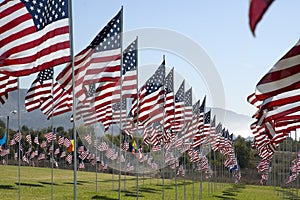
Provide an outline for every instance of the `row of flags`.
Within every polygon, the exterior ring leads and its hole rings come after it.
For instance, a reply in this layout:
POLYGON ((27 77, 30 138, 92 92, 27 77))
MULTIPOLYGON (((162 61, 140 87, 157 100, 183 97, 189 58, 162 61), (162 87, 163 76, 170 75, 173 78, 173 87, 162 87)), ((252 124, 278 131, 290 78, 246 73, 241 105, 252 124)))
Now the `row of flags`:
MULTIPOLYGON (((140 131, 143 135, 143 142, 147 145, 151 145, 153 151, 160 151, 164 148, 169 152, 165 155, 169 164, 176 166, 179 158, 171 152, 175 147, 182 153, 189 151, 192 161, 197 162, 201 169, 209 170, 205 157, 199 150, 208 143, 215 151, 219 151, 226 157, 224 165, 229 168, 236 167, 237 163, 233 143, 233 136, 219 123, 216 127, 216 119, 211 117, 211 111, 206 111, 205 97, 200 105, 200 100, 193 104, 193 88, 186 89, 184 80, 176 92, 174 86, 174 68, 166 75, 165 57, 152 76, 138 90, 138 42, 137 37, 124 51, 122 46, 123 20, 123 8, 116 14, 97 35, 88 46, 77 54, 74 58, 74 78, 75 86, 73 91, 72 82, 73 78, 70 54, 69 27, 68 4, 66 0, 53 1, 54 5, 41 1, 6 0, 0 4, 0 14, 1 26, 0 38, 3 42, 0 51, 1 58, 0 71, 4 78, 0 83, 0 102, 4 103, 9 92, 18 88, 17 77, 31 74, 39 71, 37 77, 33 82, 25 98, 25 106, 28 112, 39 108, 48 118, 71 111, 74 106, 76 111, 71 120, 82 121, 84 126, 102 123, 107 131, 112 124, 120 124, 123 131, 128 135, 134 135, 140 131), (53 67, 65 63, 65 67, 54 80, 53 67), (131 106, 127 108, 127 100, 131 100, 131 106), (73 105, 74 100, 72 94, 76 97, 77 103, 73 105)), ((103 144, 99 148, 104 151, 107 158, 114 160, 121 157, 117 150, 103 144)), ((148 159, 149 165, 157 169, 157 163, 148 159)), ((138 147, 139 151, 138 158, 142 159, 142 150, 138 147)), ((131 164, 127 168, 132 170, 131 164)))
MULTIPOLYGON (((299 113, 300 108, 299 99, 300 101, 299 90, 300 80, 299 76, 300 70, 299 66, 300 62, 300 39, 281 59, 277 61, 273 67, 265 74, 257 84, 254 93, 248 96, 247 101, 256 107, 258 111, 252 116, 256 121, 250 126, 254 136, 253 146, 257 149, 258 153, 262 160, 258 163, 257 168, 261 175, 261 184, 265 184, 268 179, 268 174, 271 172, 272 166, 271 160, 277 147, 287 138, 291 131, 296 131, 296 129, 300 128, 299 113)), ((265 13, 274 0, 251 0, 250 5, 249 13, 250 27, 253 35, 257 24, 262 18, 265 13)), ((296 160, 292 160, 291 173, 286 183, 290 183, 297 179, 299 164, 299 152, 296 160)))

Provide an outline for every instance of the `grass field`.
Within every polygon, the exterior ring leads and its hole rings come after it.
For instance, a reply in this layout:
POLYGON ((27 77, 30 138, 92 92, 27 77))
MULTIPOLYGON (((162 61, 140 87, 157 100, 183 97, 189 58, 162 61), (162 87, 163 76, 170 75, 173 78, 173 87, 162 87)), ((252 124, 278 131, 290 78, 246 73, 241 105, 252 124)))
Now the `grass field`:
MULTIPOLYGON (((74 187, 73 183, 74 175, 72 170, 53 169, 53 185, 52 187, 51 169, 47 168, 28 167, 22 166, 20 170, 20 197, 25 200, 42 199, 52 199, 51 195, 53 190, 53 199, 64 200, 73 199, 74 195, 74 187)), ((260 186, 237 184, 210 183, 202 182, 202 199, 229 199, 270 200, 283 199, 282 194, 285 199, 290 199, 287 192, 274 192, 274 188, 270 186, 260 186)), ((107 174, 97 173, 98 188, 96 188, 96 172, 87 172, 77 171, 77 199, 82 200, 90 199, 113 200, 118 199, 118 175, 107 174)), ((200 182, 186 181, 184 185, 183 180, 178 180, 175 188, 175 180, 164 180, 164 199, 169 200, 176 199, 176 187, 179 200, 184 199, 184 195, 187 200, 200 199, 200 182)), ((0 183, 0 199, 5 200, 18 199, 19 192, 18 191, 19 186, 18 179, 18 166, 6 166, 0 165, 1 176, 0 183)), ((138 182, 139 192, 139 199, 152 199, 150 200, 162 199, 162 179, 144 178, 140 177, 138 182)), ((121 183, 121 199, 136 199, 136 177, 130 176, 126 176, 126 181, 124 181, 125 176, 122 176, 121 183)))

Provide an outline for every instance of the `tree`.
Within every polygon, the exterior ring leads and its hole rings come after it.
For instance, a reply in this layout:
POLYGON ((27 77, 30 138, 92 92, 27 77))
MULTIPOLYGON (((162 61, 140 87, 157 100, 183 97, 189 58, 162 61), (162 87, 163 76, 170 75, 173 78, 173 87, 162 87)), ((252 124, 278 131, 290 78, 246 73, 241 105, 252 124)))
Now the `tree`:
POLYGON ((237 156, 238 163, 241 168, 245 168, 248 167, 250 158, 250 152, 251 148, 247 145, 245 139, 239 135, 234 142, 235 152, 237 156))
POLYGON ((5 122, 0 119, 0 127, 2 128, 6 128, 6 126, 5 122))

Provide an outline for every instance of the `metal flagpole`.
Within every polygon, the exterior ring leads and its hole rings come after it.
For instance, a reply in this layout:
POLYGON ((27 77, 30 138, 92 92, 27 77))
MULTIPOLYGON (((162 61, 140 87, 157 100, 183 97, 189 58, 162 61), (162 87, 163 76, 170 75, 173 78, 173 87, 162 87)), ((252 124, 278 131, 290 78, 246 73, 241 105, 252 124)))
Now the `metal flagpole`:
MULTIPOLYGON (((119 108, 120 116, 120 120, 119 124, 120 124, 119 142, 120 146, 119 151, 119 171, 118 188, 118 199, 121 199, 121 166, 122 168, 121 159, 121 148, 122 130, 122 96, 122 92, 123 76, 122 78, 123 72, 123 51, 122 47, 123 39, 123 5, 121 8, 121 18, 122 18, 120 26, 121 26, 121 31, 122 29, 120 36, 120 54, 121 58, 120 63, 120 110, 119 108)), ((127 105, 126 108, 127 110, 127 105)))
POLYGON ((52 150, 51 155, 51 160, 50 158, 51 162, 51 199, 53 200, 54 198, 53 194, 54 190, 53 185, 54 187, 54 176, 53 178, 54 173, 53 166, 54 168, 53 162, 54 164, 54 142, 53 137, 55 133, 55 128, 53 128, 53 117, 52 115, 51 124, 52 137, 51 140, 52 138, 51 146, 52 150))
POLYGON ((77 139, 75 123, 76 116, 75 107, 76 103, 75 94, 75 79, 74 62, 74 58, 73 39, 73 35, 72 8, 72 0, 68 0, 68 6, 69 18, 70 38, 70 52, 72 71, 72 91, 73 104, 72 108, 73 122, 73 130, 74 150, 74 169, 73 167, 74 185, 73 190, 74 196, 74 200, 78 199, 77 198, 77 151, 76 153, 77 145, 77 139))
MULTIPOLYGON (((95 166, 96 180, 96 193, 98 193, 98 153, 97 155, 98 149, 97 150, 98 144, 98 139, 96 137, 96 133, 95 135, 95 141, 96 143, 95 147, 96 145, 95 152, 95 157, 96 161, 95 166)), ((100 160, 100 155, 99 157, 99 162, 100 160)))
POLYGON ((17 80, 18 84, 18 127, 19 135, 18 152, 18 199, 20 200, 21 196, 21 179, 20 172, 21 160, 20 156, 21 158, 21 152, 20 150, 21 144, 20 144, 22 136, 21 133, 21 124, 20 126, 21 122, 20 123, 21 119, 20 104, 20 79, 18 76, 17 80))
MULTIPOLYGON (((54 99, 53 97, 52 99, 52 103, 51 108, 52 106, 51 121, 51 128, 52 134, 51 143, 52 149, 53 147, 51 154, 51 159, 49 160, 53 161, 51 163, 51 198, 52 200, 54 199, 53 194, 54 189, 53 188, 53 184, 54 180, 53 175, 54 174, 53 167, 54 157, 53 159, 54 155, 53 157, 54 146, 53 135, 55 131, 55 129, 53 127, 53 115, 54 103, 54 99)), ((53 90, 54 80, 52 76, 52 85, 51 90, 52 98, 53 96, 53 90)))
MULTIPOLYGON (((163 134, 162 141, 163 144, 162 145, 163 151, 162 152, 163 156, 161 169, 162 171, 162 200, 164 200, 164 174, 165 176, 164 172, 165 156, 165 145, 164 141, 165 137, 165 132, 164 128, 165 118, 164 120, 165 116, 165 109, 163 112, 163 116, 162 131, 163 134)), ((165 62, 165 55, 163 55, 163 60, 165 65, 166 65, 165 62)), ((165 76, 164 79, 163 87, 165 87, 165 76)), ((165 107, 165 99, 164 101, 164 109, 165 107)), ((165 88, 164 89, 165 91, 165 88)))
POLYGON ((273 180, 274 190, 274 194, 276 191, 276 177, 275 170, 276 156, 275 158, 276 154, 277 153, 274 153, 272 167, 273 180))
POLYGON ((6 165, 8 165, 9 156, 10 152, 9 141, 9 115, 7 115, 6 133, 7 137, 6 141, 6 145, 9 149, 9 152, 6 156, 6 165))
MULTIPOLYGON (((298 147, 297 132, 297 128, 295 131, 295 137, 296 149, 297 161, 297 163, 300 158, 298 158, 298 147)), ((296 178, 296 199, 298 199, 298 178, 296 178)))
MULTIPOLYGON (((137 56, 136 57, 137 60, 136 61, 137 66, 136 67, 137 72, 136 79, 137 87, 136 87, 137 103, 137 114, 136 131, 136 135, 138 134, 139 128, 139 101, 138 86, 138 50, 136 49, 137 56)), ((137 171, 136 184, 136 199, 138 199, 139 195, 138 180, 138 173, 137 171)), ((137 41, 136 47, 138 47, 138 37, 136 37, 136 43, 137 41)))
MULTIPOLYGON (((290 131, 289 133, 290 141, 290 153, 289 151, 290 162, 292 159, 293 145, 292 135, 290 131)), ((295 181, 292 181, 291 184, 291 189, 292 199, 294 199, 293 186, 293 182, 295 181)))
MULTIPOLYGON (((202 175, 202 163, 199 164, 201 164, 200 167, 200 190, 199 199, 202 199, 202 187, 203 189, 202 182, 203 184, 202 175)), ((202 145, 198 148, 200 148, 199 151, 200 153, 201 151, 201 157, 203 157, 201 150, 202 145)))
MULTIPOLYGON (((112 190, 114 190, 114 167, 112 167, 112 190)), ((111 140, 112 148, 114 146, 113 135, 114 129, 112 125, 111 128, 112 126, 111 140)), ((111 160, 112 166, 113 164, 113 162, 115 161, 111 160)))

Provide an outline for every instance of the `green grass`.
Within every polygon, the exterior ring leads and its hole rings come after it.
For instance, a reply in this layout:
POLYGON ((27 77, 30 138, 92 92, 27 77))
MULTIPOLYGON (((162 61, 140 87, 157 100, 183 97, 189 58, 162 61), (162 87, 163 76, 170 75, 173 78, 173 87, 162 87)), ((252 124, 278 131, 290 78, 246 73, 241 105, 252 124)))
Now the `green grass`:
MULTIPOLYGON (((202 199, 238 199, 261 200, 259 199, 269 200, 282 199, 281 195, 273 191, 273 187, 265 186, 242 185, 215 183, 217 184, 203 182, 202 187, 202 199), (210 193, 207 192, 210 186, 210 193), (214 187, 214 192, 211 191, 214 187)), ((77 171, 77 199, 82 200, 90 199, 113 200, 118 199, 118 176, 116 173, 113 178, 111 174, 98 173, 98 193, 96 190, 96 172, 87 172, 77 171)), ((51 183, 51 177, 52 171, 48 168, 28 167, 22 166, 20 170, 20 184, 21 182, 20 193, 21 199, 27 200, 28 199, 51 199, 51 194, 52 190, 51 183)), ((53 198, 59 200, 66 200, 73 199, 74 195, 74 187, 73 182, 74 176, 73 171, 67 170, 53 169, 54 176, 53 193, 53 198)), ((6 166, 0 165, 1 176, 0 183, 0 199, 5 200, 18 199, 18 166, 6 166)), ((150 200, 162 199, 162 179, 146 178, 143 180, 140 176, 139 183, 139 199, 152 199, 150 200)), ((124 180, 125 176, 122 176, 121 187, 121 199, 136 199, 136 177, 130 176, 126 176, 126 188, 124 188, 124 180)), ((186 181, 185 188, 186 200, 195 199, 199 199, 200 186, 199 182, 186 181), (194 195, 193 193, 194 186, 194 195)), ((174 180, 165 180, 164 193, 164 200, 175 199, 176 189, 174 180)), ((184 199, 184 184, 183 180, 177 180, 178 199, 184 199)))

